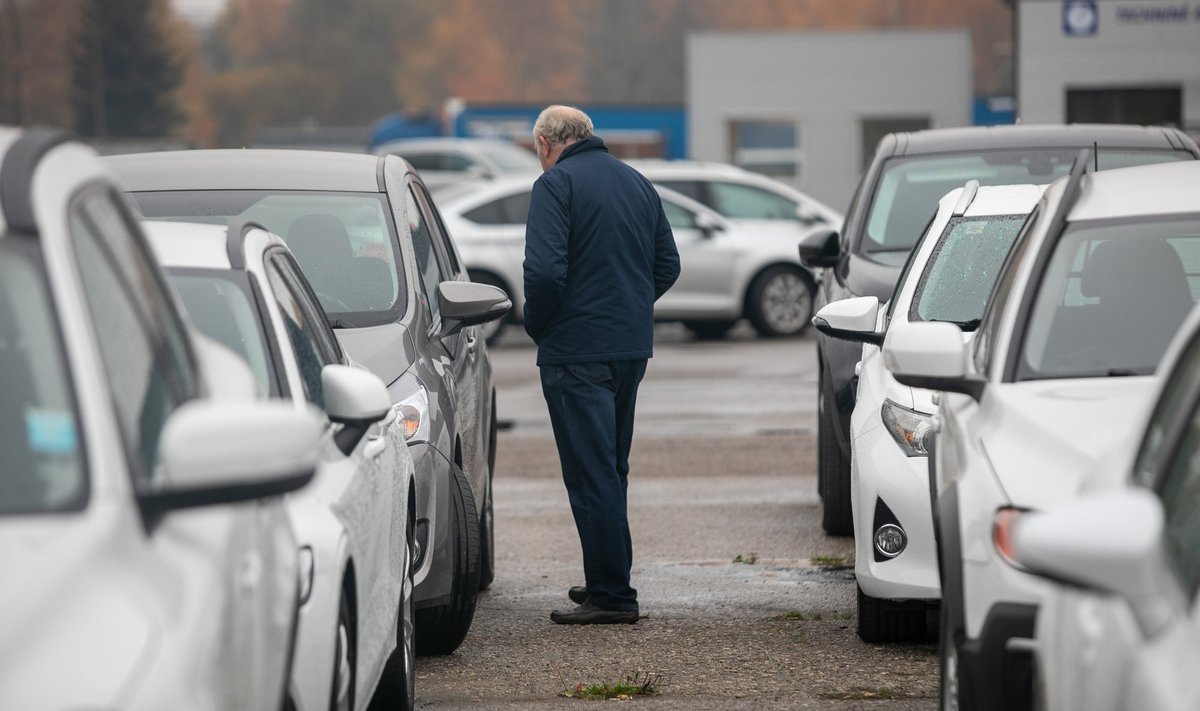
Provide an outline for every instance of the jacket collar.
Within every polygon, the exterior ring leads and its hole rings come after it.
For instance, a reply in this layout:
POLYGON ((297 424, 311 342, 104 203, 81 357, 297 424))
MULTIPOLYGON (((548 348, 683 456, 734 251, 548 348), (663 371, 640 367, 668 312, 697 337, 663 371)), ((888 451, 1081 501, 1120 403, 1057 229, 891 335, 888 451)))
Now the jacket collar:
POLYGON ((571 156, 585 151, 598 150, 608 152, 603 140, 599 137, 594 135, 588 138, 578 141, 565 148, 556 162, 556 165, 571 156))

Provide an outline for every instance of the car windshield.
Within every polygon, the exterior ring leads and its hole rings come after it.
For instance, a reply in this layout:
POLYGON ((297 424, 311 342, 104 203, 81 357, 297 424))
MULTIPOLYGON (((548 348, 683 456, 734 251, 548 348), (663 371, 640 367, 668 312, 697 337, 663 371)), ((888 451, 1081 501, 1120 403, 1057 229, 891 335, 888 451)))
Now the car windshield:
POLYGON ((1070 225, 1060 240, 1041 277, 1026 329, 1017 379, 1088 377, 1152 374, 1169 343, 1200 294, 1200 215, 1186 217, 1089 221, 1070 225))
POLYGON ((977 328, 1002 266, 1026 218, 1024 214, 976 217, 956 217, 951 220, 934 250, 922 274, 914 296, 909 316, 913 321, 945 321, 957 324, 965 330, 972 331, 977 328))
POLYGON ((62 346, 57 317, 49 297, 40 264, 41 257, 35 241, 14 237, 0 240, 0 453, 0 514, 34 514, 82 509, 87 497, 87 477, 74 393, 62 346))
POLYGON ((247 273, 241 271, 186 269, 170 269, 169 275, 187 310, 192 322, 201 332, 232 350, 246 360, 255 376, 260 392, 275 397, 280 395, 273 364, 263 331, 247 273))
POLYGON ((506 172, 541 171, 541 165, 536 155, 532 152, 516 145, 498 144, 481 148, 480 152, 500 170, 506 172))
POLYGON ((335 193, 300 191, 192 190, 139 192, 130 194, 143 215, 149 219, 226 224, 233 220, 252 220, 285 239, 335 327, 372 326, 396 321, 406 308, 406 291, 396 235, 384 194, 375 193, 335 193))
MULTIPOLYGON (((951 155, 939 154, 893 158, 885 164, 870 209, 860 250, 867 255, 885 255, 890 252, 907 253, 916 243, 939 199, 948 192, 970 180, 976 180, 982 185, 1009 185, 1027 183, 1047 183, 1066 174, 1078 153, 1078 149, 1020 149, 951 155)), ((1099 153, 1099 166, 1101 170, 1137 165, 1193 159, 1192 155, 1184 152, 1102 149, 1099 153)))

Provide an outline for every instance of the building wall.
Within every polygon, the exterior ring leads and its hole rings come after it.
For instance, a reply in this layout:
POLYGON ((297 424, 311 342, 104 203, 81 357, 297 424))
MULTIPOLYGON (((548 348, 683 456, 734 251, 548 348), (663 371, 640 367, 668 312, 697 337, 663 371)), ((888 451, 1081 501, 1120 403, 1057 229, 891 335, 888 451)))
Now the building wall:
POLYGON ((1200 132, 1200 0, 1018 0, 1016 36, 1017 73, 1016 92, 1018 116, 1026 123, 1059 122, 1067 120, 1067 89, 1109 89, 1178 86, 1182 89, 1183 128, 1200 132))
POLYGON ((779 178, 835 207, 845 209, 864 163, 874 150, 874 143, 863 147, 863 119, 927 119, 932 128, 964 126, 972 124, 971 41, 966 29, 930 31, 904 30, 861 32, 790 32, 698 33, 687 38, 688 155, 699 160, 735 161, 732 123, 746 120, 794 122, 798 130, 797 158, 803 164, 795 176, 779 178))

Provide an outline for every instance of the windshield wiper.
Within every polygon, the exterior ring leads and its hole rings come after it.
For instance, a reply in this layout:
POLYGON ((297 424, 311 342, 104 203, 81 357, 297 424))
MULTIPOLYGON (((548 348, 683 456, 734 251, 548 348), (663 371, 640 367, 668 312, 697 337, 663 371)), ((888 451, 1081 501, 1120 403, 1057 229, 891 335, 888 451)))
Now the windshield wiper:
POLYGON ((1105 372, 1106 377, 1125 377, 1136 376, 1139 374, 1131 369, 1117 368, 1111 369, 1105 372))
POLYGON ((947 320, 940 320, 944 322, 956 325, 965 332, 972 332, 978 329, 981 322, 981 318, 976 318, 963 321, 947 320))
POLYGON ((331 327, 336 329, 351 328, 354 326, 339 318, 333 318, 331 322, 331 327))

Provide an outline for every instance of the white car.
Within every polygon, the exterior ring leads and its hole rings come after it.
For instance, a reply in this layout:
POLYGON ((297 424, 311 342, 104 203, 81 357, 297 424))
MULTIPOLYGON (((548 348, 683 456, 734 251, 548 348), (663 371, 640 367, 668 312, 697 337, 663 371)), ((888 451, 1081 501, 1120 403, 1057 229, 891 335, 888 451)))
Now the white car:
POLYGON ((297 604, 297 548, 280 495, 307 484, 318 458, 321 421, 309 409, 253 401, 254 379, 244 361, 190 329, 114 179, 91 149, 51 133, 0 128, 0 452, 0 564, 7 573, 0 591, 0 708, 55 711, 86 708, 224 710, 280 709, 285 700, 297 604))
POLYGON ((859 637, 868 642, 918 642, 927 635, 927 604, 941 598, 930 498, 927 439, 932 437, 932 421, 937 410, 932 391, 899 384, 885 366, 879 347, 888 329, 916 322, 944 321, 960 325, 968 342, 983 313, 997 276, 1021 226, 1043 192, 1044 186, 1026 185, 983 187, 974 181, 944 196, 924 237, 911 254, 885 310, 872 295, 828 303, 814 318, 814 325, 826 335, 863 343, 855 407, 851 419, 851 502, 854 519, 859 637))
MULTIPOLYGON (((680 254, 681 274, 675 285, 655 303, 655 319, 681 322, 700 337, 720 337, 745 316, 763 336, 787 336, 799 334, 811 321, 813 278, 798 262, 798 245, 802 238, 791 225, 780 222, 752 229, 728 220, 700 203, 657 185, 680 254)), ((537 175, 528 174, 496 180, 473 191, 440 192, 436 201, 473 280, 503 288, 513 301, 510 320, 518 323, 524 306, 523 271, 525 227, 531 190, 537 175)), ((496 329, 487 335, 495 340, 496 329)))
POLYGON ((461 182, 484 183, 509 174, 534 172, 541 169, 539 161, 534 152, 513 142, 498 139, 437 137, 425 138, 399 139, 382 144, 372 149, 375 155, 398 155, 409 162, 429 188, 461 182))
POLYGON ((812 197, 770 177, 729 164, 716 162, 633 159, 626 161, 652 181, 693 199, 718 212, 729 220, 746 224, 762 221, 793 223, 799 228, 821 225, 840 230, 845 217, 841 212, 812 197))
POLYGON ((301 584, 299 623, 291 682, 296 709, 365 709, 374 692, 390 707, 405 711, 413 707, 413 581, 415 505, 414 466, 406 442, 406 426, 379 377, 351 363, 341 348, 312 289, 283 240, 253 223, 238 222, 229 227, 173 222, 149 222, 144 224, 152 245, 197 327, 248 360, 257 377, 262 395, 285 400, 299 409, 320 406, 326 415, 322 457, 311 485, 285 499, 300 550, 301 584))
POLYGON ((1132 446, 1129 421, 1146 407, 1155 387, 1152 376, 1166 348, 1195 302, 1193 281, 1200 272, 1200 231, 1196 227, 1200 164, 1185 162, 1084 174, 1094 159, 1085 150, 1068 176, 1051 184, 1018 238, 970 347, 966 347, 959 326, 936 321, 889 328, 883 347, 885 363, 901 383, 943 391, 933 465, 938 499, 936 516, 942 579, 942 707, 976 709, 1027 707, 1032 694, 1030 653, 1038 605, 1047 594, 1048 584, 1005 563, 992 537, 1019 510, 1043 510, 1067 504, 1113 459, 1132 446))
MULTIPOLYGON (((1200 310, 1194 310, 1163 362, 1161 388, 1146 423, 1140 446, 1112 470, 1116 481, 1111 491, 1099 490, 1072 505, 1050 512, 1034 512, 1011 518, 1008 553, 1017 565, 1057 583, 1040 609, 1036 627, 1037 707, 1065 711, 1192 711, 1200 706, 1200 547, 1200 310)), ((1199 219, 1193 221, 1193 231, 1200 231, 1199 219)))

